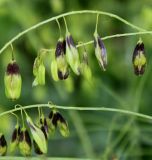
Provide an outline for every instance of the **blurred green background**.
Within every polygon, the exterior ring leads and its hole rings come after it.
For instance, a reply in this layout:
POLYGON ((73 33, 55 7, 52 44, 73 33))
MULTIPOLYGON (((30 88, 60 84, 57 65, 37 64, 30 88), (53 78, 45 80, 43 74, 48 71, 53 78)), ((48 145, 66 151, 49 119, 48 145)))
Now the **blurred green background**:
MULTIPOLYGON (((91 106, 116 108, 125 109, 150 115, 152 114, 151 102, 152 88, 152 77, 151 73, 152 61, 151 51, 152 53, 151 35, 143 35, 141 36, 145 45, 145 49, 148 63, 145 74, 141 77, 135 77, 132 64, 132 54, 135 46, 140 36, 133 36, 110 39, 104 41, 108 55, 108 64, 107 71, 103 72, 100 68, 95 57, 93 44, 86 46, 87 51, 89 55, 89 62, 93 76, 91 82, 89 82, 81 76, 77 77, 71 72, 69 80, 58 82, 54 82, 51 77, 49 60, 47 63, 46 85, 41 87, 36 87, 32 88, 32 82, 34 78, 32 72, 32 68, 34 60, 38 52, 42 48, 54 48, 59 37, 59 31, 56 22, 53 21, 34 30, 25 35, 13 43, 16 60, 20 66, 23 82, 21 98, 16 101, 10 101, 5 97, 3 80, 6 67, 11 58, 11 48, 6 49, 0 56, 0 87, 0 96, 1 112, 11 109, 16 104, 27 105, 31 104, 46 103, 51 100, 55 105, 72 106, 82 106, 87 107, 91 106)), ((69 111, 61 111, 68 121, 71 133, 70 137, 66 139, 57 134, 49 142, 49 149, 48 156, 53 157, 96 157, 102 159, 107 159, 114 160, 118 159, 123 160, 127 159, 132 160, 152 160, 152 134, 151 121, 145 121, 144 119, 134 118, 128 115, 114 113, 93 111, 83 111, 79 112, 69 111)), ((127 1, 119 0, 57 0, 0 0, 0 48, 15 35, 33 25, 48 18, 55 16, 68 11, 89 9, 94 10, 99 10, 114 13, 138 26, 148 30, 152 28, 152 0, 125 0, 127 1)), ((72 34, 76 44, 80 41, 86 42, 92 40, 95 27, 96 15, 90 14, 84 14, 80 15, 73 15, 66 18, 69 30, 72 34)), ((99 34, 103 37, 105 36, 119 33, 132 32, 136 31, 117 20, 106 16, 101 15, 99 20, 98 29, 99 34)), ((15 124, 15 118, 10 115, 1 118, 0 130, 7 135, 8 140, 15 124)), ((35 109, 31 110, 31 115, 35 120, 38 115, 35 109)), ((63 35, 65 34, 65 28, 62 18, 60 21, 63 35)), ((45 109, 46 115, 49 113, 49 109, 45 109)), ((82 54, 82 48, 78 49, 82 54)))

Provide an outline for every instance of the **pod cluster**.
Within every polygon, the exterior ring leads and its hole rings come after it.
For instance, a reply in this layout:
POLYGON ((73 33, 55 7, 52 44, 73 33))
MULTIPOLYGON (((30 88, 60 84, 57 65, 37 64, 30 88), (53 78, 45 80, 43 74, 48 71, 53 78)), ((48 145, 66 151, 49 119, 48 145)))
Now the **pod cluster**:
MULTIPOLYGON (((75 44, 72 35, 67 29, 65 38, 61 37, 59 38, 57 42, 55 51, 51 53, 51 58, 50 63, 51 73, 53 80, 57 81, 60 80, 66 80, 69 76, 70 72, 70 68, 77 75, 82 75, 88 80, 90 80, 92 75, 88 60, 88 54, 85 48, 81 56, 80 58, 80 56, 77 48, 75 44)), ((5 89, 5 93, 7 97, 8 98, 14 100, 19 98, 21 93, 22 80, 20 72, 19 66, 16 61, 17 60, 12 59, 10 63, 8 64, 4 78, 5 89)), ((132 58, 133 68, 134 66, 134 72, 137 76, 141 75, 145 72, 146 62, 146 58, 145 53, 144 44, 140 38, 135 47, 132 58)), ((33 70, 34 80, 32 84, 32 86, 43 85, 45 85, 45 63, 44 63, 46 55, 42 52, 39 52, 38 56, 35 59, 33 66, 33 70)), ((107 53, 106 48, 102 40, 96 30, 94 34, 94 38, 95 56, 101 68, 105 71, 107 67, 107 53)))
POLYGON ((70 133, 69 130, 67 121, 64 118, 61 114, 60 112, 55 109, 54 108, 46 118, 42 112, 39 118, 39 121, 36 125, 33 121, 29 115, 25 112, 26 116, 26 125, 23 125, 22 128, 20 126, 18 122, 14 128, 11 138, 11 141, 9 145, 8 145, 6 140, 4 134, 0 133, 0 156, 5 156, 7 152, 8 149, 10 153, 13 153, 18 149, 23 156, 30 156, 32 151, 32 146, 36 154, 43 155, 41 154, 46 154, 48 150, 48 141, 50 137, 54 135, 56 129, 59 129, 59 131, 63 137, 68 137, 70 133))

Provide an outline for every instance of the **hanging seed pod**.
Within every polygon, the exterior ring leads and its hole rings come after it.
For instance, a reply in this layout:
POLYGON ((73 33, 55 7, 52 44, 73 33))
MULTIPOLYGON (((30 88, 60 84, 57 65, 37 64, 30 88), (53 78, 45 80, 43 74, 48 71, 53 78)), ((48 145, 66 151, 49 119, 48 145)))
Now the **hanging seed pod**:
POLYGON ((45 136, 46 140, 48 139, 49 133, 49 128, 47 120, 48 119, 43 116, 45 115, 42 115, 40 119, 40 127, 45 136))
POLYGON ((0 133, 0 156, 5 156, 7 151, 7 143, 5 139, 4 134, 0 133))
POLYGON ((15 60, 13 60, 8 64, 7 69, 4 77, 5 93, 7 98, 14 100, 19 98, 21 93, 22 80, 21 77, 19 67, 15 60))
POLYGON ((51 62, 51 74, 54 81, 58 81, 59 80, 58 75, 58 69, 57 62, 54 55, 52 53, 51 62))
POLYGON ((80 65, 79 54, 77 49, 75 45, 72 37, 70 33, 67 31, 66 34, 66 58, 68 63, 75 74, 78 75, 80 74, 80 65))
POLYGON ((30 156, 31 154, 31 147, 32 149, 31 139, 29 134, 26 128, 23 127, 21 130, 19 140, 19 147, 20 151, 23 156, 30 156))
POLYGON ((15 127, 15 128, 12 134, 12 137, 10 145, 10 152, 14 152, 19 143, 20 131, 21 133, 20 129, 20 125, 19 127, 18 123, 15 127))
POLYGON ((65 40, 62 39, 64 38, 60 38, 57 43, 55 54, 57 64, 58 74, 58 78, 61 80, 67 79, 69 74, 68 66, 65 55, 66 53, 66 44, 65 40))
POLYGON ((97 59, 99 63, 100 67, 102 67, 104 71, 106 70, 107 62, 107 54, 106 49, 103 42, 99 36, 96 30, 94 34, 94 39, 95 53, 97 59))
POLYGON ((26 116, 26 120, 32 134, 32 136, 35 142, 39 148, 40 150, 43 154, 47 153, 47 142, 44 134, 40 128, 39 128, 33 123, 31 118, 27 115, 26 116))
POLYGON ((43 85, 45 85, 45 67, 41 56, 40 56, 36 57, 36 58, 34 62, 33 69, 33 73, 35 77, 35 78, 33 82, 32 86, 43 85))
POLYGON ((134 68, 134 73, 139 76, 140 75, 142 75, 145 71, 146 64, 147 62, 145 54, 144 45, 141 39, 138 40, 140 41, 138 41, 133 53, 132 61, 134 68))
POLYGON ((81 66, 81 72, 84 77, 88 80, 91 80, 92 75, 91 70, 89 66, 88 59, 88 55, 86 51, 86 49, 83 53, 82 61, 81 66))
POLYGON ((51 112, 49 116, 50 120, 51 118, 52 123, 55 128, 58 127, 59 127, 59 130, 62 136, 67 137, 69 136, 69 131, 68 124, 61 114, 57 111, 55 110, 51 111, 51 112))

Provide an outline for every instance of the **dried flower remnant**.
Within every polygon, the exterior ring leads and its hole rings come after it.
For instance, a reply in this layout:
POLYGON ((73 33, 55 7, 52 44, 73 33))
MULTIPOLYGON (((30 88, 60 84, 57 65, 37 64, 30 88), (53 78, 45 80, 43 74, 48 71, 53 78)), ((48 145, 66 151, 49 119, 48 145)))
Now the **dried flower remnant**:
POLYGON ((33 139, 39 148, 40 150, 43 154, 47 153, 47 142, 44 134, 41 129, 36 126, 33 122, 31 118, 26 114, 26 120, 32 134, 33 139))
POLYGON ((7 144, 4 134, 0 133, 0 156, 5 156, 7 151, 7 144))
POLYGON ((33 73, 35 77, 34 81, 33 82, 32 86, 43 85, 45 85, 45 67, 43 61, 42 56, 39 55, 38 58, 37 56, 34 62, 33 69, 33 73))
POLYGON ((95 54, 100 66, 102 67, 104 71, 106 70, 107 62, 107 53, 106 49, 102 40, 99 36, 97 32, 98 31, 95 31, 94 36, 94 42, 95 50, 95 54))
POLYGON ((69 74, 68 65, 67 63, 65 53, 66 55, 66 43, 64 39, 62 38, 60 38, 57 43, 55 54, 57 65, 58 74, 58 78, 61 80, 67 79, 69 74))
POLYGON ((143 41, 142 41, 140 37, 139 41, 138 41, 133 53, 132 61, 134 68, 134 73, 139 76, 140 75, 144 74, 147 61, 146 59, 144 45, 143 41))
POLYGON ((12 61, 8 64, 6 72, 4 77, 5 93, 7 98, 14 100, 19 98, 21 93, 22 79, 20 73, 19 67, 15 60, 10 60, 12 61))
POLYGON ((12 137, 10 145, 10 152, 14 152, 19 143, 19 139, 21 130, 20 131, 20 126, 17 124, 15 127, 15 128, 12 134, 12 137))
POLYGON ((24 126, 21 130, 20 134, 19 143, 19 147, 20 151, 23 156, 30 156, 31 155, 31 151, 32 145, 30 136, 28 131, 24 126))

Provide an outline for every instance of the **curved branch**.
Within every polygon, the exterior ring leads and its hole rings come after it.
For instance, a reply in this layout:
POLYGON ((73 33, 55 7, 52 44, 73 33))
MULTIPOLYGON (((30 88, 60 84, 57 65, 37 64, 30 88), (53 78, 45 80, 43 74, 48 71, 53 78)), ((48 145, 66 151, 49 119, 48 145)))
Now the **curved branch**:
POLYGON ((91 14, 99 14, 108 16, 116 19, 133 28, 134 29, 138 30, 139 31, 146 31, 146 30, 135 25, 116 15, 108 12, 99 11, 91 10, 83 10, 81 11, 73 11, 61 14, 57 16, 50 18, 39 23, 27 29, 22 32, 21 32, 14 37, 3 46, 0 51, 0 54, 11 44, 18 39, 27 33, 41 26, 57 19, 67 16, 77 14, 82 14, 86 13, 91 14))
POLYGON ((70 110, 85 111, 100 111, 111 112, 115 112, 124 114, 132 116, 134 116, 142 118, 149 120, 152 120, 152 116, 147 115, 140 113, 127 110, 113 108, 99 107, 79 107, 67 106, 69 107, 63 106, 56 106, 49 104, 33 104, 35 105, 30 105, 22 107, 11 109, 13 110, 6 111, 0 114, 0 118, 1 117, 5 115, 9 114, 13 112, 20 111, 22 109, 28 109, 41 107, 50 108, 54 108, 54 107, 58 109, 66 110, 70 110))

